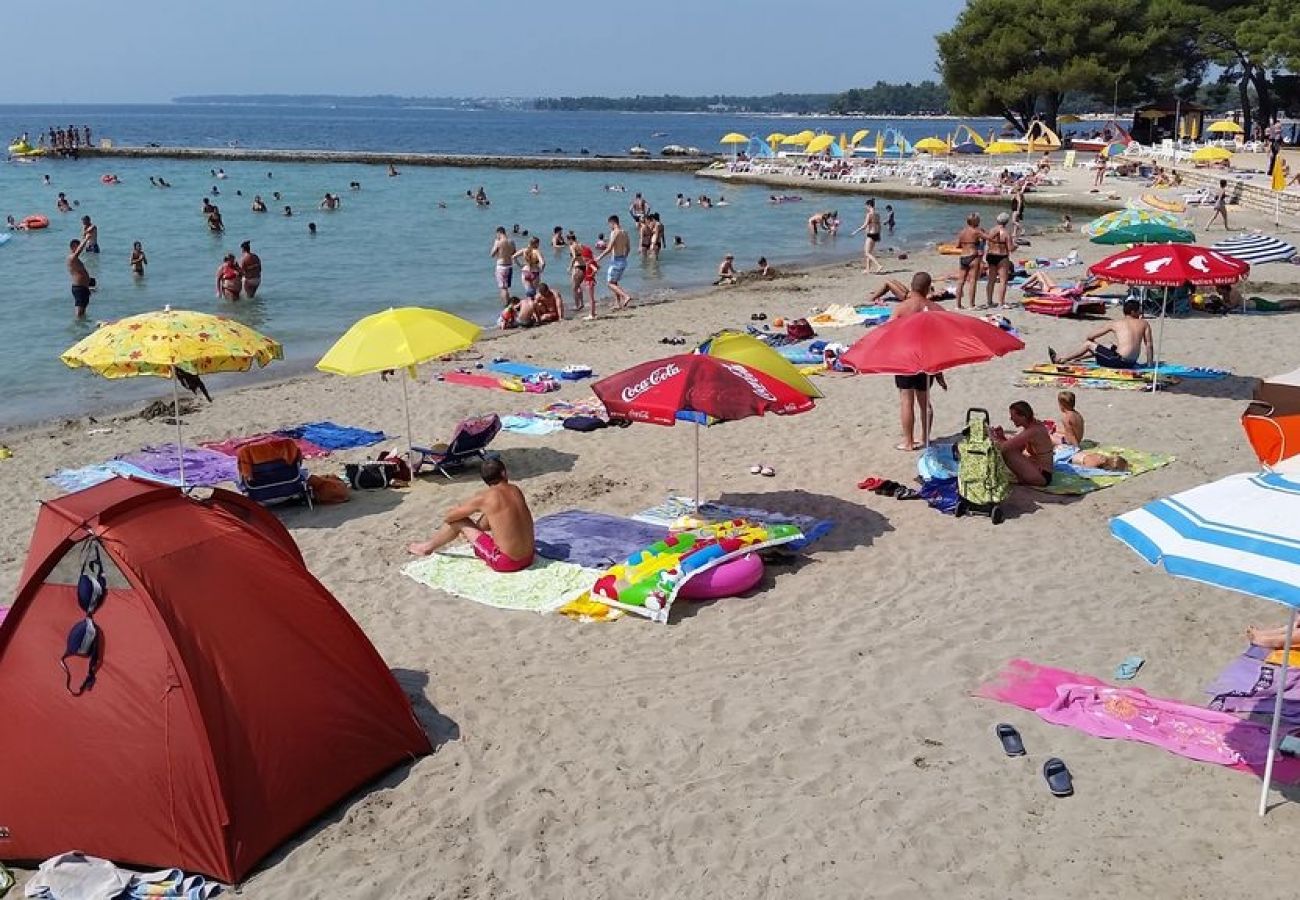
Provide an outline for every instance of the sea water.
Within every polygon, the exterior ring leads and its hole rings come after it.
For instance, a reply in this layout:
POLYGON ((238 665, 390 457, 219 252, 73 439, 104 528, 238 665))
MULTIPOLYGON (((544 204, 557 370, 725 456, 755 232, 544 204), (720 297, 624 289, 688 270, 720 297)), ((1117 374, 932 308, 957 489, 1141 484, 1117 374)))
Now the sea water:
MULTIPOLYGON (((398 177, 388 177, 383 166, 167 160, 53 160, 0 166, 0 216, 48 215, 51 227, 40 232, 18 233, 0 248, 0 329, 7 348, 0 354, 0 427, 127 403, 167 389, 160 379, 108 380, 66 368, 60 354, 104 320, 167 307, 229 314, 285 344, 286 363, 272 363, 271 373, 309 367, 355 319, 390 306, 431 305, 489 325, 501 308, 488 255, 496 225, 541 236, 550 267, 543 279, 559 287, 568 301, 567 254, 548 245, 553 226, 574 230, 586 244, 607 232, 606 217, 617 213, 630 225, 628 203, 641 191, 667 225, 668 246, 658 261, 633 256, 625 283, 635 297, 660 298, 710 282, 724 253, 736 253, 738 269, 752 268, 761 254, 777 266, 855 258, 862 244, 847 233, 861 223, 862 198, 798 189, 803 202, 771 204, 767 188, 696 179, 689 174, 582 172, 573 170, 405 168, 398 177), (69 240, 79 236, 81 215, 90 215, 99 228, 101 253, 83 257, 98 283, 86 322, 75 322, 65 265, 69 240), (215 268, 247 239, 263 260, 264 278, 256 300, 230 303, 215 296, 215 268), (824 209, 838 209, 846 225, 837 239, 809 240, 807 216, 824 209), (206 196, 222 209, 226 233, 213 235, 200 208, 206 196), (144 278, 135 279, 128 264, 133 241, 142 241, 149 263, 144 278), (709 208, 675 206, 676 194, 725 198, 728 205, 709 208), (342 197, 336 212, 316 208, 326 191, 342 197), (59 191, 78 204, 70 214, 55 212, 59 191), (492 204, 484 209, 465 196, 481 186, 492 204), (252 196, 260 193, 270 211, 251 213, 252 196), (149 176, 166 180, 171 188, 153 188, 149 176), (100 182, 111 169, 121 184, 100 182), (673 249, 673 237, 683 237, 685 249, 673 249), (224 168, 224 180, 211 176, 211 169, 224 168)), ((913 249, 956 232, 963 209, 947 204, 892 200, 899 226, 884 247, 913 249)), ((370 120, 349 115, 324 144, 303 139, 301 145, 357 147, 358 135, 381 132, 387 112, 370 120)), ((50 122, 92 123, 111 118, 94 112, 49 112, 50 122)), ((173 116, 131 113, 160 130, 174 125, 173 116)), ((513 114, 527 120, 568 122, 572 114, 513 114)), ((14 130, 13 109, 0 110, 0 135, 14 130)), ((512 143, 476 142, 483 152, 513 152, 512 143)), ((210 379, 215 388, 236 384, 249 376, 235 374, 210 379)), ((47 111, 24 115, 25 128, 35 133, 47 111)), ((221 112, 238 135, 247 113, 221 112)), ((205 132, 221 132, 211 109, 200 117, 205 132)), ((411 149, 411 139, 369 145, 374 149, 411 149)), ((463 119, 470 130, 477 114, 442 114, 463 119)), ((842 299, 860 300, 868 282, 842 299)), ((176 133, 199 144, 199 136, 178 127, 176 133)), ((658 313, 670 328, 671 306, 658 313)), ((485 133, 505 134, 499 121, 485 133)), ((453 142, 435 149, 464 150, 453 142)), ((726 123, 710 122, 710 135, 726 123)))

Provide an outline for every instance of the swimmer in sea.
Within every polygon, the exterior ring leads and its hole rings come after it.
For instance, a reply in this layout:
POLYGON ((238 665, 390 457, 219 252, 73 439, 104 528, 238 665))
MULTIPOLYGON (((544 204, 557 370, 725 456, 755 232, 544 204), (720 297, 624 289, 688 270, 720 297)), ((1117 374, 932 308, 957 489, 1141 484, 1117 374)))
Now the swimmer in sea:
POLYGON ((71 282, 71 291, 74 301, 75 317, 80 320, 85 318, 94 282, 87 271, 83 262, 80 257, 85 250, 85 242, 73 238, 70 242, 70 250, 66 263, 71 282))
POLYGON ((308 222, 308 230, 309 236, 315 237, 317 233, 317 228, 315 222, 308 222))
POLYGON ((555 226, 552 235, 551 244, 554 249, 561 249, 565 248, 566 244, 564 237, 562 226, 555 226))
POLYGON ((393 164, 390 163, 388 166, 387 175, 390 177, 395 177, 400 174, 393 164))
POLYGON ((134 241, 132 251, 130 258, 129 264, 135 277, 140 278, 145 274, 145 267, 148 263, 147 257, 140 241, 134 241))
POLYGON ((360 190, 362 185, 357 181, 352 181, 349 185, 349 189, 355 191, 360 190))
MULTIPOLYGON (((619 284, 626 269, 631 243, 629 235, 622 227, 617 216, 611 215, 608 220, 611 229, 608 247, 597 256, 595 262, 599 263, 607 254, 612 258, 606 273, 607 284, 615 298, 611 308, 616 310, 630 308, 633 297, 619 284)), ((591 317, 595 316, 594 308, 591 317)))
POLYGON ((226 254, 217 271, 216 278, 217 293, 219 297, 229 301, 235 301, 239 300, 242 288, 242 274, 233 254, 226 254))
POLYGON ((286 205, 283 210, 283 215, 286 217, 291 217, 293 214, 291 207, 292 206, 286 205))
POLYGON ((260 195, 255 195, 251 205, 251 211, 258 213, 263 213, 267 212, 267 207, 260 195))
POLYGON ((513 261, 517 253, 516 244, 508 237, 504 226, 497 226, 494 241, 490 250, 490 255, 495 261, 495 281, 501 295, 503 306, 510 303, 510 292, 513 276, 513 261))
POLYGON ((84 214, 81 219, 82 223, 82 235, 81 240, 83 251, 87 253, 99 254, 100 250, 97 240, 98 233, 97 226, 92 223, 90 216, 84 214))
POLYGON ((56 207, 59 212, 71 212, 71 207, 64 193, 60 192, 57 198, 56 207))
POLYGON ((243 292, 248 299, 252 299, 256 296, 262 277, 262 262, 260 258, 251 248, 251 241, 245 239, 240 246, 242 253, 239 263, 239 267, 243 276, 243 292))

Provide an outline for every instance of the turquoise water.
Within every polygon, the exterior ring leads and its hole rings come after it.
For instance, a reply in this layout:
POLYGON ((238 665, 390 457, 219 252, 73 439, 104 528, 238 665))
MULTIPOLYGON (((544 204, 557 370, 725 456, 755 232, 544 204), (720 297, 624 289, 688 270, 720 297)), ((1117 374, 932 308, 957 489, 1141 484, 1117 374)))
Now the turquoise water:
MULTIPOLYGON (((686 250, 667 249, 658 263, 633 258, 625 283, 636 297, 656 297, 710 282, 723 252, 735 252, 738 266, 750 269, 761 254, 778 265, 848 259, 860 252, 860 241, 846 233, 859 222, 860 199, 801 190, 804 203, 769 205, 766 189, 716 183, 679 174, 628 174, 530 170, 406 169, 397 179, 372 166, 225 164, 226 180, 210 177, 211 163, 118 160, 110 164, 123 183, 100 184, 106 161, 55 161, 0 165, 0 215, 47 214, 52 226, 41 232, 15 234, 0 250, 0 327, 8 338, 7 352, 0 356, 0 427, 121 404, 165 391, 162 381, 143 379, 110 382, 64 366, 57 357, 91 329, 94 322, 163 307, 226 312, 284 343, 288 362, 272 364, 271 372, 308 367, 355 319, 390 305, 431 305, 489 324, 499 311, 489 251, 495 226, 519 226, 547 239, 558 224, 591 244, 611 213, 625 215, 634 191, 641 191, 664 217, 668 236, 682 235, 686 250), (89 323, 75 323, 64 258, 84 212, 98 224, 102 255, 86 259, 100 287, 91 302, 89 323), (248 238, 264 261, 264 282, 256 300, 230 304, 215 297, 214 276, 221 256, 248 238), (810 243, 804 223, 812 211, 839 208, 849 226, 838 240, 810 243), (215 183, 227 231, 218 237, 209 233, 199 207, 215 183), (673 202, 676 194, 726 196, 728 207, 677 209, 673 202), (149 258, 148 274, 138 281, 127 266, 132 242, 142 240, 149 258), (482 185, 493 202, 489 209, 478 209, 464 194, 482 185), (342 210, 327 212, 315 208, 326 191, 342 195, 342 210), (54 211, 59 190, 80 204, 71 214, 54 211), (248 210, 253 193, 260 193, 272 211, 258 215, 248 210), (151 187, 151 174, 172 183, 170 190, 151 187), (611 181, 626 185, 627 194, 604 190, 611 181), (286 203, 296 211, 290 219, 279 213, 286 203), (316 237, 308 236, 308 221, 318 225, 316 237)), ((918 247, 929 240, 951 237, 963 210, 950 205, 894 200, 899 231, 885 246, 918 247)), ((567 293, 564 259, 549 251, 556 283, 567 293)), ((213 387, 226 386, 248 376, 214 377, 213 387)))

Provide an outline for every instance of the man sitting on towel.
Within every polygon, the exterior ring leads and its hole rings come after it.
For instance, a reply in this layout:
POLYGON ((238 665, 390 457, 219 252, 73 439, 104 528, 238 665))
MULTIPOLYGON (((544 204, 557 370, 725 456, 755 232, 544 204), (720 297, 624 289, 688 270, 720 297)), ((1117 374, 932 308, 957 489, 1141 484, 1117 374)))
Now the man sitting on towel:
POLYGON ((408 552, 420 556, 428 555, 462 536, 469 541, 476 556, 483 561, 494 571, 501 573, 517 572, 528 568, 534 560, 534 528, 532 515, 520 489, 509 482, 505 465, 499 458, 491 457, 481 463, 481 476, 488 487, 449 512, 442 525, 427 542, 408 544, 408 552))
POLYGON ((1134 299, 1124 301, 1122 319, 1112 322, 1088 335, 1083 346, 1075 352, 1067 355, 1060 355, 1049 346, 1049 356, 1053 364, 1065 364, 1077 361, 1091 355, 1100 366, 1117 369, 1135 369, 1140 352, 1145 349, 1147 366, 1151 366, 1155 358, 1150 324, 1141 316, 1141 303, 1134 299), (1098 342, 1107 334, 1113 334, 1116 342, 1108 345, 1098 342))

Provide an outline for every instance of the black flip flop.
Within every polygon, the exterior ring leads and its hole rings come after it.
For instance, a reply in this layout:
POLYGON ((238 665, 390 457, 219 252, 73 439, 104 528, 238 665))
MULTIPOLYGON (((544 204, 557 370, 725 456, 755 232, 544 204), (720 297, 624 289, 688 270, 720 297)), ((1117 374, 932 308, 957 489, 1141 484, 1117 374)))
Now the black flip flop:
POLYGON ((1001 743, 1006 756, 1013 757, 1025 756, 1027 752, 1022 739, 1016 728, 1009 724, 1001 723, 996 726, 995 732, 1001 743))
POLYGON ((1065 763, 1058 758, 1050 758, 1044 763, 1043 774, 1053 795, 1057 797, 1070 797, 1073 793, 1072 776, 1065 763))

